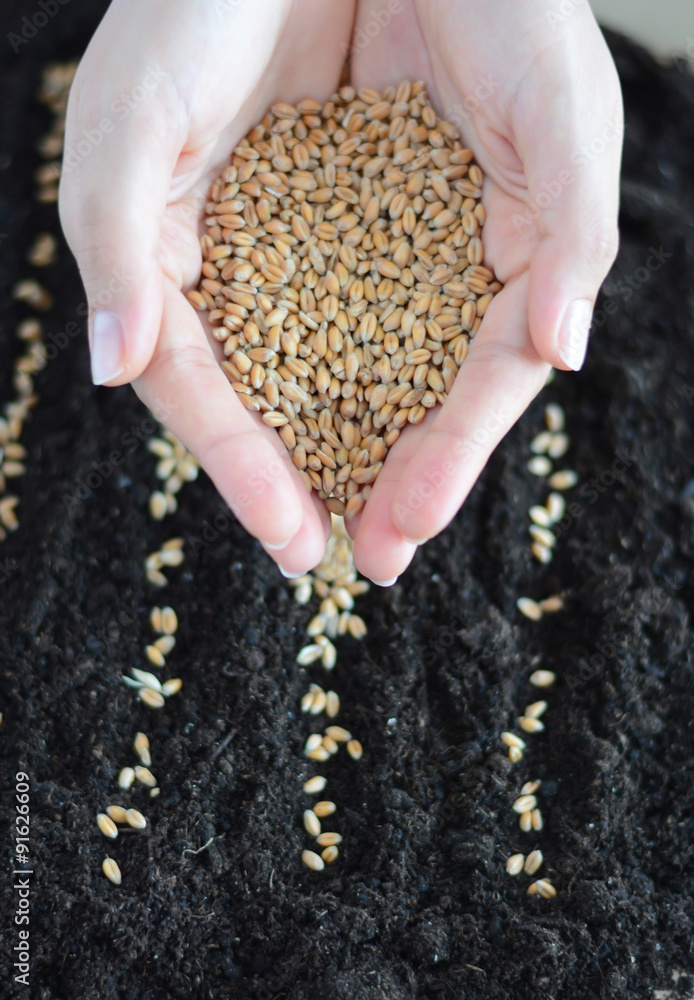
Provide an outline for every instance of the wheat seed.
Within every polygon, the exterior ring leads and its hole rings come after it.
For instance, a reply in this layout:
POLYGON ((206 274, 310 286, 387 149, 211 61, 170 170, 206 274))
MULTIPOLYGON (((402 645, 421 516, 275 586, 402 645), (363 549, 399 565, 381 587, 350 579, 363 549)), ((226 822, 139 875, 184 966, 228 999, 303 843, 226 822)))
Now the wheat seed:
POLYGON ((543 431, 533 438, 530 444, 530 449, 533 453, 538 455, 547 453, 553 439, 552 433, 548 431, 543 431))
POLYGON ((133 768, 129 767, 124 767, 120 772, 118 778, 118 785, 123 789, 129 789, 132 785, 135 778, 135 772, 133 768))
POLYGON ((553 595, 544 599, 539 602, 541 608, 544 613, 554 613, 562 610, 565 606, 564 599, 559 595, 553 595))
POLYGON ((547 452, 548 456, 553 459, 557 459, 563 457, 569 449, 570 441, 568 435, 561 433, 553 434, 547 452))
POLYGON ((549 485, 552 490, 567 490, 574 487, 579 481, 578 473, 572 470, 560 470, 551 475, 548 481, 549 485))
POLYGON ((339 746, 338 742, 328 735, 324 735, 322 739, 322 746, 331 756, 338 752, 339 746))
POLYGON ((547 528, 551 526, 554 522, 550 513, 547 508, 536 504, 529 509, 529 515, 534 524, 547 528))
POLYGON ((534 686, 543 688, 553 686, 556 680, 556 675, 554 672, 547 670, 535 670, 530 676, 529 681, 534 686))
POLYGON ((550 432, 559 432, 564 430, 565 424, 565 414, 563 408, 557 404, 551 403, 546 405, 544 413, 546 426, 550 432))
POLYGON ((339 726, 333 725, 326 728, 325 733, 330 738, 338 743, 342 742, 349 743, 352 739, 351 733, 347 730, 339 726))
POLYGON ((161 617, 161 631, 168 636, 173 636, 178 629, 178 621, 176 613, 172 607, 167 606, 162 608, 161 617))
POLYGON ((534 542, 531 546, 531 553, 540 563, 547 564, 553 560, 553 553, 552 549, 538 542, 534 542))
POLYGON ((531 817, 531 821, 533 830, 538 831, 542 831, 544 824, 542 814, 540 810, 536 808, 532 810, 531 817))
POLYGON ((339 697, 335 691, 331 690, 327 692, 326 699, 326 715, 331 718, 335 717, 339 714, 340 706, 340 701, 339 697))
POLYGON ((512 805, 514 811, 520 814, 530 811, 535 808, 537 804, 537 800, 535 796, 531 794, 525 794, 517 798, 512 805))
POLYGON ((519 853, 509 857, 506 862, 506 872, 510 875, 515 876, 519 874, 523 871, 523 869, 525 858, 523 854, 519 853))
POLYGON ((112 819, 107 815, 103 813, 98 813, 96 818, 99 829, 103 835, 114 840, 118 835, 118 829, 112 819))
POLYGON ((352 759, 356 761, 360 760, 363 754, 363 749, 361 744, 358 740, 352 739, 347 744, 347 752, 352 759))
POLYGON ((322 832, 316 839, 317 844, 323 847, 332 846, 336 846, 342 843, 343 838, 341 834, 334 832, 322 832))
POLYGON ((516 747, 511 746, 513 747, 509 747, 508 753, 508 757, 512 763, 517 763, 523 759, 523 751, 516 747))
POLYGON ((532 794, 538 790, 541 784, 540 780, 533 780, 525 783, 521 789, 521 795, 532 794))
POLYGON ((546 701, 540 700, 526 706, 525 711, 525 718, 538 719, 547 711, 548 704, 546 701))
POLYGON ((161 636, 152 644, 163 656, 167 656, 172 651, 176 644, 176 639, 174 635, 170 634, 166 634, 161 636))
POLYGON ((322 860, 327 864, 333 863, 339 857, 339 850, 337 846, 332 845, 325 848, 321 853, 322 860))
POLYGON ((303 786, 303 791, 307 794, 320 794, 325 788, 327 784, 327 779, 322 776, 314 776, 306 781, 303 786))
POLYGON ((312 810, 309 809, 304 811, 303 816, 303 821, 306 831, 310 836, 317 837, 321 832, 321 824, 317 814, 312 810))
POLYGON ((131 672, 136 681, 145 687, 152 689, 155 692, 161 692, 161 683, 157 677, 150 672, 132 667, 131 672))
POLYGON ((526 597, 517 598, 516 604, 519 611, 526 617, 532 620, 537 621, 541 619, 543 614, 542 610, 538 603, 531 599, 526 597))
POLYGON ((535 733, 542 732, 545 728, 543 723, 537 718, 523 716, 518 719, 518 724, 523 731, 529 733, 535 733))
POLYGON ((557 539, 553 532, 547 528, 536 524, 530 526, 529 533, 534 540, 542 546, 552 548, 556 543, 557 539))
POLYGON ((144 829, 147 825, 147 820, 138 810, 131 808, 126 811, 126 821, 133 829, 144 829))
POLYGON ((179 678, 173 678, 166 681, 162 686, 162 693, 165 698, 171 697, 180 692, 182 688, 182 680, 179 678))
POLYGON ((150 745, 148 737, 143 732, 138 732, 134 739, 133 747, 143 766, 149 767, 151 764, 150 745))
POLYGON ((532 474, 539 477, 547 477, 552 471, 553 466, 551 460, 544 455, 536 455, 528 461, 527 466, 528 471, 532 474))
POLYGON ((147 786, 152 788, 157 785, 156 779, 150 769, 144 766, 139 765, 134 768, 136 780, 147 786))
POLYGON ((312 851, 308 850, 303 850, 301 857, 303 862, 309 869, 317 871, 322 871, 325 866, 324 860, 319 855, 312 851))
POLYGON ((160 668, 165 665, 165 658, 161 650, 155 645, 148 645, 145 649, 146 656, 154 666, 160 668))
POLYGON ((550 899, 556 897, 558 891, 548 880, 542 879, 533 883, 528 887, 527 894, 532 895, 539 894, 545 899, 550 899))
POLYGON ((107 814, 114 823, 119 823, 123 824, 127 822, 126 814, 127 810, 121 806, 113 805, 109 805, 106 809, 107 814))
POLYGON ((121 872, 119 867, 115 860, 108 857, 104 859, 102 866, 102 871, 109 880, 116 885, 120 885, 122 880, 121 872))
POLYGON ((532 829, 532 811, 526 811, 520 815, 519 822, 520 829, 524 832, 530 832, 532 829))
POLYGON ((337 807, 334 802, 328 801, 318 801, 313 807, 313 811, 318 818, 323 818, 335 812, 337 807))
POLYGON ((531 875, 535 874, 539 869, 543 862, 543 855, 541 850, 537 849, 528 854, 523 867, 526 874, 531 875))
POLYGON ((148 687, 142 687, 138 692, 139 699, 148 707, 155 709, 159 709, 163 707, 165 703, 165 699, 164 694, 153 690, 148 687))
POLYGON ((148 503, 149 513, 153 520, 159 521, 163 519, 168 512, 168 503, 166 495, 160 491, 153 491, 150 495, 148 503))
POLYGON ((508 747, 520 749, 522 750, 526 748, 526 743, 519 737, 516 734, 506 731, 501 733, 501 739, 508 747))
POLYGON ((566 509, 566 499, 559 493, 553 492, 549 494, 546 503, 546 507, 551 519, 552 523, 556 524, 561 521, 564 516, 566 509))
MULTIPOLYGON (((501 286, 483 260, 482 172, 458 140, 457 129, 437 118, 421 83, 406 85, 407 100, 395 100, 401 90, 371 91, 343 88, 325 104, 275 105, 234 149, 230 164, 213 183, 205 207, 207 232, 201 239, 203 262, 200 283, 187 296, 194 308, 207 314, 214 338, 224 345, 222 366, 242 404, 279 433, 308 489, 315 489, 332 512, 351 517, 361 509, 390 449, 405 426, 422 422, 428 410, 445 400, 490 302, 501 286)), ((337 607, 350 611, 349 590, 337 607)), ((361 634, 363 626, 349 620, 346 628, 361 634)))

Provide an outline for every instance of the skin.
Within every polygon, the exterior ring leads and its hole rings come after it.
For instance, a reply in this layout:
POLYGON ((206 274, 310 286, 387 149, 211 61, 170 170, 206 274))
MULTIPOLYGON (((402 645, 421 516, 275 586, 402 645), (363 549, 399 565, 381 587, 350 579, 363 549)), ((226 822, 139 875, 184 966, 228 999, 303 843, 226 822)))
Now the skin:
POLYGON ((321 502, 306 492, 277 435, 241 406, 219 367, 220 348, 182 293, 197 282, 201 261, 198 239, 205 193, 238 141, 275 101, 324 100, 337 88, 346 47, 354 40, 351 83, 380 89, 405 79, 424 79, 437 111, 456 123, 485 173, 485 260, 505 285, 488 310, 446 404, 431 411, 421 425, 407 429, 388 456, 365 510, 349 524, 359 572, 383 584, 402 574, 420 543, 440 532, 456 514, 494 448, 544 384, 551 365, 566 370, 582 365, 581 335, 600 286, 616 255, 622 108, 617 72, 587 3, 577 0, 568 16, 554 16, 546 0, 401 0, 390 5, 332 0, 147 0, 114 0, 80 66, 68 107, 66 148, 76 148, 83 133, 109 118, 115 125, 61 180, 60 207, 64 229, 79 265, 92 311, 100 306, 120 318, 123 371, 104 384, 131 383, 147 406, 186 401, 168 414, 167 425, 192 450, 236 515, 288 575, 306 572, 320 560, 331 525, 321 502), (152 65, 158 83, 143 101, 131 99, 152 65), (119 292, 100 297, 116 268, 127 276, 119 292), (134 108, 114 115, 113 100, 129 95, 134 108), (574 301, 584 303, 571 326, 569 309, 574 301), (374 10, 383 11, 375 33, 374 10), (573 355, 564 349, 570 331, 573 355))

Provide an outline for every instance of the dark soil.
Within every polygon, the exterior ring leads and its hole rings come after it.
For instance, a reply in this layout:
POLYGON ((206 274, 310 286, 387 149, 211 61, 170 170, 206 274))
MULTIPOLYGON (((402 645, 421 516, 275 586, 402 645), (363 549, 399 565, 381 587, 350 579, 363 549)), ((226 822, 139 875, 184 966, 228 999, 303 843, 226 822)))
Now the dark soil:
MULTIPOLYGON (((319 875, 302 867, 301 782, 310 769, 300 754, 310 724, 296 709, 308 682, 325 674, 294 663, 313 605, 299 609, 270 560, 238 524, 221 514, 220 501, 206 477, 183 489, 180 512, 157 525, 147 516, 147 495, 155 483, 152 457, 128 430, 152 430, 131 389, 97 390, 89 382, 86 339, 75 336, 38 378, 39 404, 25 431, 29 473, 19 482, 21 526, 0 548, 1 819, 3 876, 1 996, 158 1000, 162 998, 359 998, 492 1000, 626 998, 691 995, 694 966, 694 630, 690 617, 694 580, 694 80, 679 67, 663 68, 616 36, 610 36, 626 92, 627 121, 620 256, 604 289, 588 363, 580 376, 558 375, 499 448, 463 510, 445 533, 424 548, 397 586, 358 600, 370 632, 362 643, 342 639, 333 681, 345 705, 339 720, 363 738, 366 753, 359 765, 340 754, 328 772, 345 843, 338 863, 319 875), (552 399, 564 404, 573 445, 566 462, 595 484, 576 488, 552 565, 543 568, 529 556, 527 507, 545 498, 542 483, 525 471, 529 439, 542 426, 542 406, 552 399), (151 638, 146 611, 163 597, 178 610, 182 628, 167 673, 184 678, 184 691, 159 713, 140 706, 119 680, 151 638), (27 771, 31 787, 31 987, 13 982, 16 894, 11 887, 15 775, 27 771), (498 738, 535 694, 526 677, 538 663, 558 672, 544 734, 534 736, 524 762, 512 767, 498 738), (144 787, 120 794, 115 781, 139 728, 149 732, 162 796, 150 801, 144 787), (559 896, 551 902, 525 896, 528 878, 505 875, 505 857, 540 844, 559 896), (163 593, 144 582, 144 556, 173 533, 186 537, 189 557, 163 593), (148 814, 150 831, 108 842, 96 830, 93 816, 109 802, 126 800, 148 814), (524 780, 542 778, 543 833, 523 836, 509 807, 524 780), (535 625, 518 615, 516 597, 567 594, 567 609, 535 625), (78 505, 63 501, 114 450, 125 459, 78 505), (107 852, 119 860, 124 882, 115 888, 100 871, 107 852)), ((34 98, 42 64, 81 53, 105 3, 72 0, 15 55, 5 38, 37 4, 6 2, 2 19, 0 261, 2 400, 11 398, 9 363, 17 350, 12 329, 26 311, 9 300, 10 285, 32 270, 23 262, 33 234, 57 227, 55 209, 32 201, 35 143, 50 121, 34 98)), ((57 297, 46 326, 57 335, 77 314, 83 292, 66 248, 58 266, 40 275, 57 297)))

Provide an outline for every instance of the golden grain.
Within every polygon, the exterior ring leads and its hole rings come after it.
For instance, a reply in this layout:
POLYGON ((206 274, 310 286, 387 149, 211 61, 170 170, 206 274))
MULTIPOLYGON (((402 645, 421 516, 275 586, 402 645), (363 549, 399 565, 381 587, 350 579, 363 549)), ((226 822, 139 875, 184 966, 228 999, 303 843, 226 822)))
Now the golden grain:
POLYGON ((120 772, 118 778, 118 785, 123 789, 129 789, 132 785, 135 778, 135 772, 133 768, 129 767, 124 767, 120 772))
POLYGON ((573 488, 578 482, 579 478, 577 473, 573 470, 560 470, 551 475, 548 481, 549 485, 552 490, 567 490, 573 488))
POLYGON ((150 769, 144 766, 139 765, 134 768, 136 780, 149 787, 155 787, 157 783, 156 779, 150 769))
POLYGON ((166 681, 162 686, 162 693, 165 698, 169 698, 179 693, 182 688, 182 680, 179 678, 173 678, 166 681))
POLYGON ((510 875, 515 876, 521 873, 523 869, 525 858, 523 854, 519 853, 509 857, 506 862, 506 872, 510 875))
POLYGON ((155 709, 159 709, 163 707, 165 703, 165 698, 162 693, 155 691, 148 687, 143 687, 139 689, 138 694, 139 699, 148 707, 155 709))
POLYGON ((322 832, 316 839, 317 844, 322 847, 338 845, 342 843, 343 838, 341 834, 334 832, 322 832))
POLYGON ((327 784, 327 779, 322 776, 314 776, 306 781, 303 786, 303 791, 307 794, 320 794, 325 788, 327 784))
POLYGON ((126 821, 133 829, 144 829, 147 825, 147 821, 143 814, 134 808, 126 809, 126 821))
POLYGON ((357 739, 352 739, 347 744, 347 752, 352 759, 356 761, 360 760, 363 754, 362 744, 357 739))
POLYGON ((103 835, 114 840, 118 835, 118 829, 112 819, 107 815, 103 813, 98 813, 96 818, 99 829, 103 835))
POLYGON ((339 850, 336 845, 325 847, 321 854, 322 860, 327 864, 333 863, 339 857, 339 850))
POLYGON ((122 880, 121 872, 119 867, 115 860, 108 857, 104 859, 102 866, 102 871, 109 880, 116 885, 120 885, 122 880))
POLYGON ((535 874, 539 869, 543 862, 543 855, 541 850, 537 849, 528 854, 523 867, 526 874, 531 875, 535 874))
POLYGON ((323 818, 335 812, 337 807, 334 802, 328 801, 318 801, 313 807, 313 811, 319 818, 323 818))
POLYGON ((312 851, 308 850, 303 850, 301 857, 303 862, 309 869, 317 871, 322 871, 325 866, 324 860, 319 855, 312 851))
POLYGON ((531 599, 526 597, 517 598, 516 604, 519 611, 526 617, 532 620, 537 621, 541 619, 543 615, 542 609, 538 603, 531 599))
POLYGON ((528 887, 527 894, 530 895, 540 894, 544 899, 551 899, 557 896, 557 890, 547 879, 542 879, 534 882, 528 887))
POLYGON ((518 719, 518 724, 523 731, 529 733, 536 733, 544 731, 544 724, 539 719, 523 716, 518 719))
POLYGON ((138 732, 134 738, 133 747, 143 766, 148 767, 151 765, 151 760, 150 745, 148 737, 143 732, 138 732))
POLYGON ((121 806, 115 805, 109 805, 106 809, 106 813, 114 822, 123 824, 127 822, 126 815, 127 810, 121 806))
POLYGON ((554 685, 556 678, 556 674, 552 671, 540 669, 533 672, 530 676, 529 681, 534 686, 542 688, 554 685))
POLYGON ((321 832, 321 823, 316 813, 313 810, 309 809, 303 812, 303 822, 305 830, 310 836, 317 837, 321 832))

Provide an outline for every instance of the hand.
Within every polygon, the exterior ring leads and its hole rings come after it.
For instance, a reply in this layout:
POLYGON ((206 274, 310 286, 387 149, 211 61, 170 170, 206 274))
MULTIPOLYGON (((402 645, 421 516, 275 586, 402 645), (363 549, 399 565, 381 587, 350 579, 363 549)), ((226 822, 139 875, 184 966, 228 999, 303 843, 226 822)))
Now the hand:
POLYGON ((219 365, 221 348, 180 290, 193 286, 200 274, 199 224, 211 179, 228 163, 231 150, 274 102, 329 97, 338 84, 353 19, 352 4, 336 0, 113 0, 79 67, 68 106, 65 161, 60 193, 61 220, 81 271, 90 308, 90 341, 94 382, 111 386, 132 382, 140 398, 154 411, 171 400, 178 404, 165 419, 170 428, 198 458, 233 511, 289 574, 305 572, 321 559, 331 523, 322 503, 308 495, 275 430, 261 424, 241 405, 219 365))
POLYGON ((347 526, 355 539, 354 557, 362 574, 386 582, 403 572, 418 545, 444 529, 467 496, 493 449, 543 386, 551 365, 564 370, 579 369, 583 363, 592 309, 601 284, 617 254, 618 189, 623 127, 621 94, 616 69, 587 2, 576 0, 569 16, 554 15, 545 0, 397 0, 376 17, 371 3, 359 2, 352 55, 352 83, 382 89, 406 79, 424 79, 438 113, 459 126, 463 142, 472 149, 486 176, 483 197, 488 216, 483 232, 485 259, 505 286, 491 304, 445 405, 430 412, 423 424, 408 428, 390 452, 364 511, 347 526))

